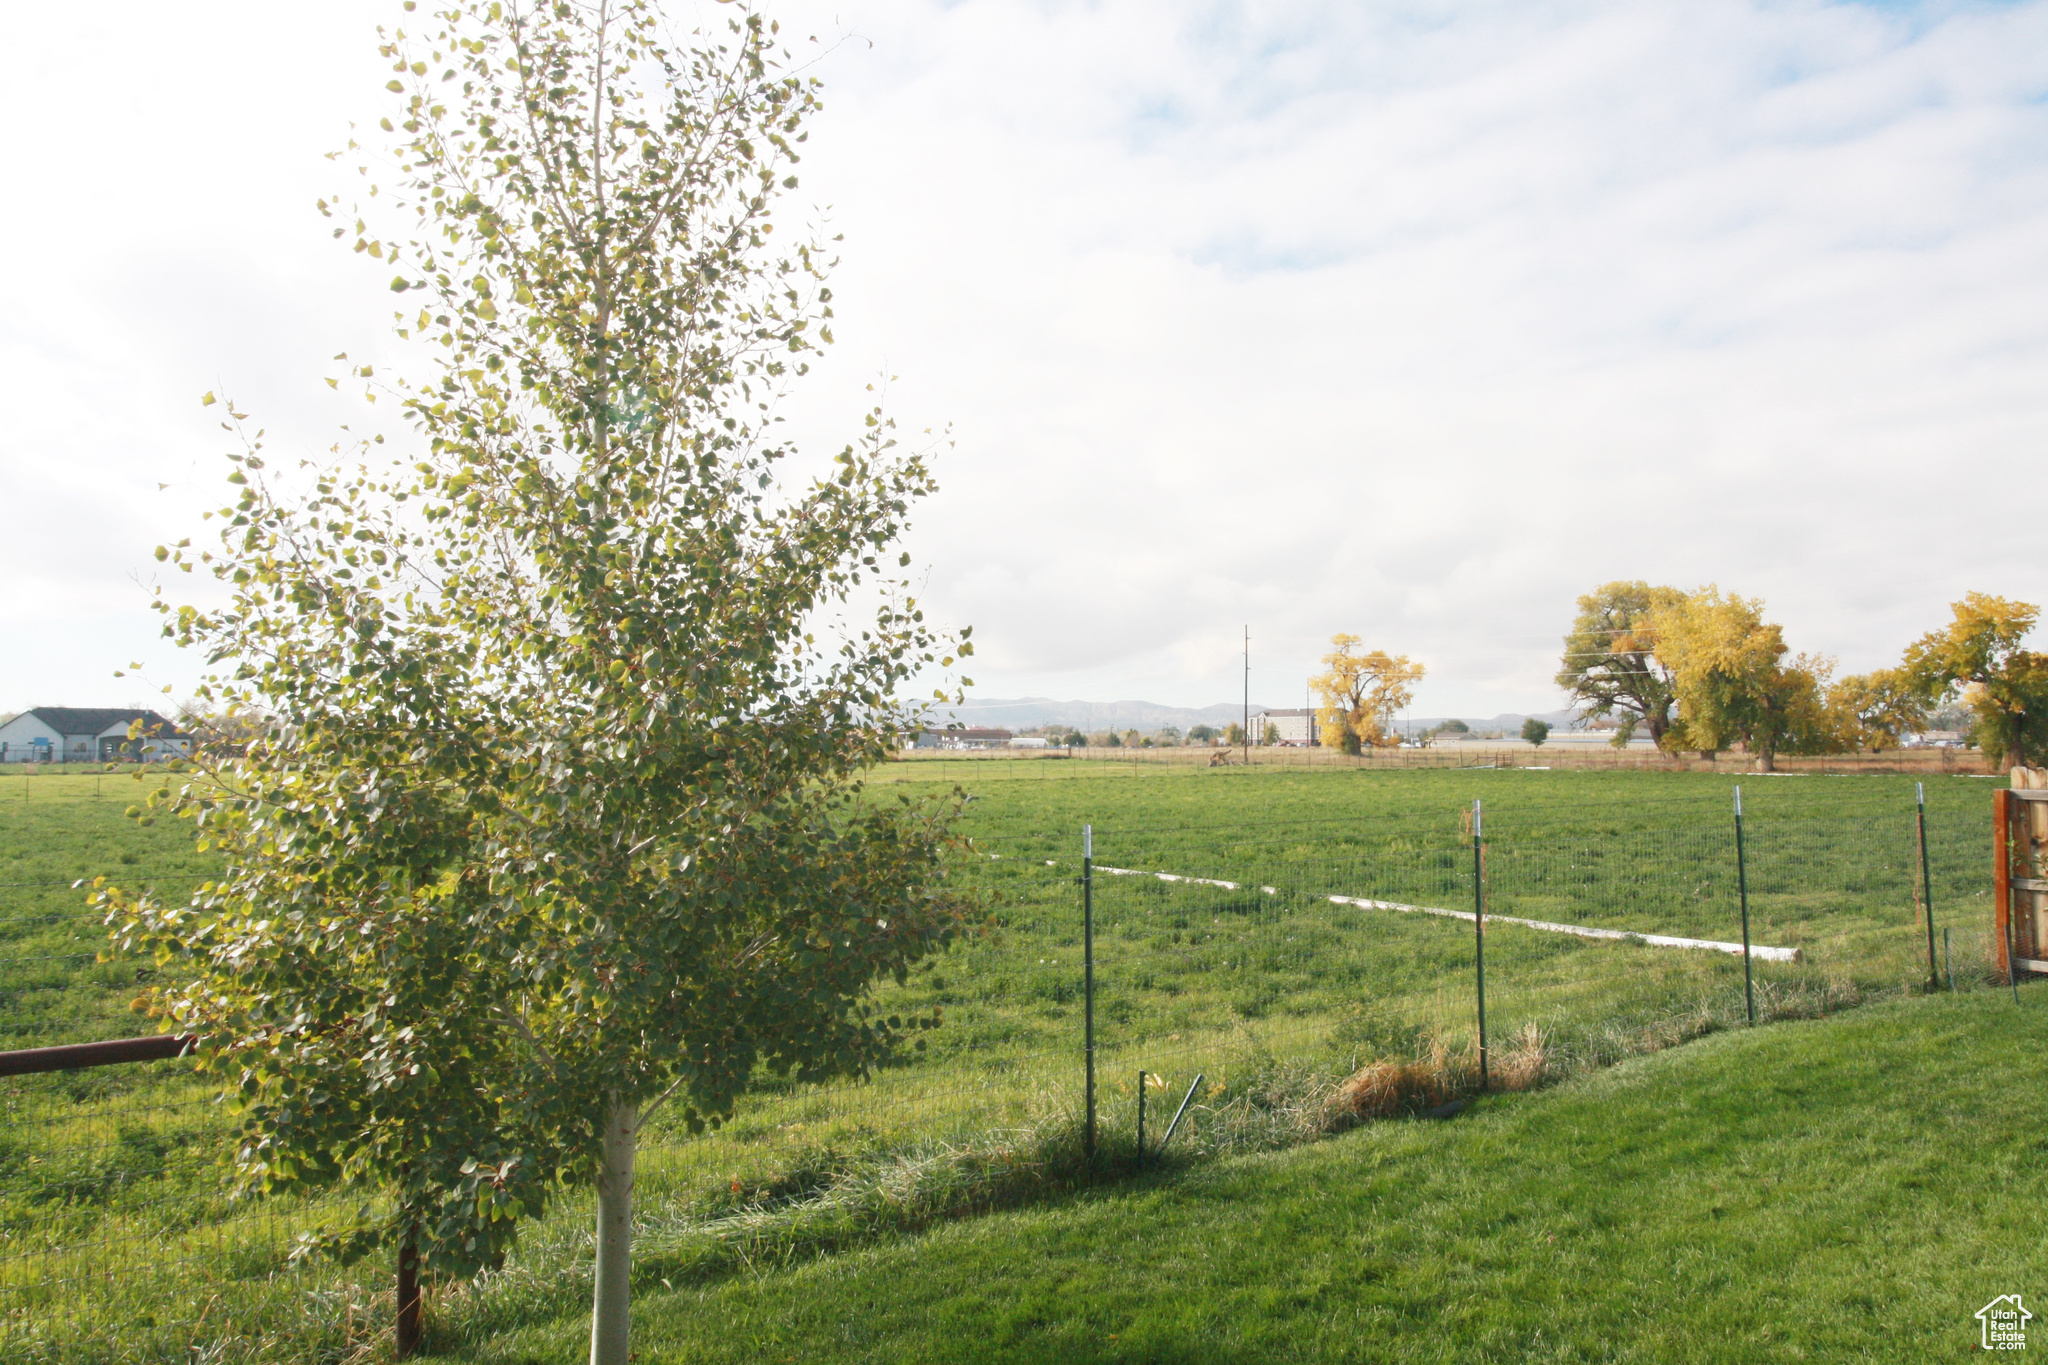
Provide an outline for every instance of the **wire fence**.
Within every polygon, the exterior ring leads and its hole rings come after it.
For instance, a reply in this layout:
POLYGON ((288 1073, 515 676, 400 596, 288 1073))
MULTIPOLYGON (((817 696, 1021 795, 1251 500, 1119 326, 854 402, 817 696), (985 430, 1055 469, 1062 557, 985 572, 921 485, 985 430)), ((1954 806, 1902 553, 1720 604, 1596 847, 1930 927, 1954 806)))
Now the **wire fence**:
MULTIPOLYGON (((923 1045, 861 1083, 799 1086, 765 1076, 729 1123, 701 1139, 665 1127, 647 1138, 638 1179, 637 1274, 648 1283, 756 1260, 763 1247, 839 1244, 873 1218, 942 1216, 1051 1179, 1078 1151, 1088 1170, 1303 1140, 1366 1114, 1434 1106, 1475 1088, 1528 1086, 1723 1027, 1823 1012, 1880 994, 1996 983, 1985 802, 1952 802, 1927 814, 1924 862, 1916 807, 1892 789, 1864 798, 1752 805, 1738 854, 1734 810, 1720 797, 1489 808, 1460 804, 1367 817, 994 830, 975 840, 951 874, 989 898, 997 926, 877 993, 884 1010, 943 1014, 923 1045)), ((235 1118, 185 1062, 0 1078, 0 1359, 340 1359, 389 1330, 389 1267, 293 1264, 291 1239, 343 1207, 339 1197, 231 1201, 224 1176, 235 1118)), ((127 1003, 149 968, 98 959, 103 936, 67 880, 7 877, 0 862, 0 1035, 10 1049, 136 1033, 127 1003)), ((477 1287, 443 1286, 435 1311, 480 1332, 537 1299, 567 1308, 587 1292, 589 1210, 576 1196, 530 1230, 511 1267, 477 1287)), ((119 865, 129 883, 153 879, 167 892, 198 874, 185 864, 119 865)))
MULTIPOLYGON (((1160 769, 1226 767, 1271 772, 1497 770, 1547 771, 1560 770, 1715 773, 1741 778, 1754 772, 1757 759, 1745 751, 1723 751, 1706 758, 1694 752, 1667 753, 1642 744, 1617 749, 1605 743, 1563 742, 1534 746, 1524 741, 1505 739, 1366 749, 1355 756, 1327 746, 1255 745, 1248 748, 1194 744, 1145 747, 1092 747, 1023 752, 993 747, 982 750, 907 751, 888 765, 886 781, 921 782, 936 780, 1056 780, 1107 774, 1140 777, 1160 769)), ((1830 775, 1995 775, 1997 765, 1978 750, 1930 745, 1865 752, 1775 756, 1779 772, 1830 775)))

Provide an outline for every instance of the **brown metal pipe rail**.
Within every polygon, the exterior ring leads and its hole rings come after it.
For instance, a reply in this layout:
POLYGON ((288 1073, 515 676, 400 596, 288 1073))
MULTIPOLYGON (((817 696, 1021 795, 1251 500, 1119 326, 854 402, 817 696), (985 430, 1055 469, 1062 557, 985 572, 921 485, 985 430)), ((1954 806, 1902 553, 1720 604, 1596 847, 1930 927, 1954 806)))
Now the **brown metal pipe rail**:
POLYGON ((0 1076, 83 1069, 97 1066, 175 1058, 188 1052, 197 1041, 192 1035, 156 1035, 143 1037, 0 1052, 0 1076))

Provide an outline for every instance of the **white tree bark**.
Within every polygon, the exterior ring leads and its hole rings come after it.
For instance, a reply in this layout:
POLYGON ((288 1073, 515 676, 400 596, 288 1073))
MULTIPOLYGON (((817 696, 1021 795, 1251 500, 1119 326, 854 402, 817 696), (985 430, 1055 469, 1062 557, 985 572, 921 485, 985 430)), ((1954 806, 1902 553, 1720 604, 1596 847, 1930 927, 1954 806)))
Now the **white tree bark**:
POLYGON ((599 1176, 595 1274, 590 1359, 590 1365, 627 1365, 629 1349, 630 1263, 632 1200, 638 1121, 637 1105, 615 1102, 607 1116, 603 1135, 602 1162, 599 1176))

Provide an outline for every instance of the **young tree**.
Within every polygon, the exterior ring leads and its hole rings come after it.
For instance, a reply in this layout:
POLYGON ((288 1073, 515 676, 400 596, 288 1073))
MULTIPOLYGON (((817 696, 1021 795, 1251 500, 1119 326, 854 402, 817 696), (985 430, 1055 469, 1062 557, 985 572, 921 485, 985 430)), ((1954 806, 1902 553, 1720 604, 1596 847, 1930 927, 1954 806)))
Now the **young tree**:
POLYGON ((1952 605, 1953 620, 1946 628, 1928 634, 1909 648, 1902 667, 1929 700, 1940 700, 1958 689, 1975 716, 1972 739, 1986 755, 1998 754, 2001 771, 2048 755, 2048 657, 2020 648, 2038 619, 2038 606, 1973 592, 1952 605))
POLYGON ((1208 744, 1215 740, 1218 732, 1215 728, 1206 724, 1197 724, 1188 730, 1188 739, 1190 743, 1203 744, 1208 744))
POLYGON ((1224 727, 1222 737, 1226 746, 1237 747, 1246 743, 1245 731, 1239 723, 1231 722, 1224 727))
POLYGON ((1361 654, 1354 652, 1360 637, 1340 633, 1332 637, 1332 652, 1323 659, 1327 672, 1313 679, 1311 684, 1324 700, 1317 719, 1326 737, 1346 753, 1356 755, 1366 746, 1389 747, 1399 742, 1390 729, 1394 714, 1412 700, 1414 684, 1425 675, 1425 667, 1404 656, 1391 656, 1382 650, 1361 654))
POLYGON ((1551 727, 1548 722, 1536 717, 1528 717, 1524 722, 1520 732, 1522 740, 1536 747, 1541 747, 1548 739, 1551 727))
POLYGON ((1639 725, 1647 729, 1652 741, 1663 747, 1677 697, 1671 670, 1658 658, 1654 615, 1684 599, 1679 590, 1638 581, 1615 581, 1578 599, 1579 614, 1565 639, 1561 667, 1556 679, 1588 716, 1620 717, 1621 723, 1610 743, 1625 748, 1639 725))
POLYGON ((177 964, 153 1000, 243 1098, 242 1175, 262 1190, 307 1182, 380 1183, 394 1194, 391 1216, 335 1235, 350 1247, 391 1241, 452 1272, 494 1263, 560 1179, 594 1179, 598 1195, 592 1362, 625 1362, 631 1201, 637 1135, 664 1103, 695 1129, 726 1116, 759 1067, 812 1079, 869 1069, 928 1021, 875 1017, 863 993, 964 930, 968 907, 943 882, 948 812, 868 800, 857 779, 920 717, 895 699, 914 672, 955 661, 910 594, 894 544, 933 479, 877 411, 824 477, 783 487, 775 401, 831 332, 824 258, 815 244, 771 235, 817 93, 785 68, 773 27, 748 11, 678 47, 652 0, 539 6, 482 0, 445 8, 422 36, 391 34, 403 242, 326 203, 359 252, 392 263, 401 331, 437 357, 424 381, 390 387, 415 432, 402 458, 278 478, 256 437, 239 456, 218 551, 158 550, 185 571, 205 563, 229 590, 224 606, 172 610, 168 632, 220 665, 201 699, 254 726, 258 737, 172 800, 221 854, 224 871, 181 906, 104 890, 119 943, 177 964))

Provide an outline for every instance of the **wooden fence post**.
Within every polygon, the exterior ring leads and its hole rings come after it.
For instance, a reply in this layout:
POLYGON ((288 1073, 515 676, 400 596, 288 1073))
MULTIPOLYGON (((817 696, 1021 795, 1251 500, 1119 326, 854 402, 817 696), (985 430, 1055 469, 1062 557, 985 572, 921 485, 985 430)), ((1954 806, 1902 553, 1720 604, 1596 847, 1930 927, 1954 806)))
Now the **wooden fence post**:
POLYGON ((2010 959, 2011 923, 2011 848, 2010 844, 2011 806, 2015 803, 2010 790, 1998 789, 1993 794, 1995 958, 1998 969, 2011 980, 2014 968, 2010 959))

